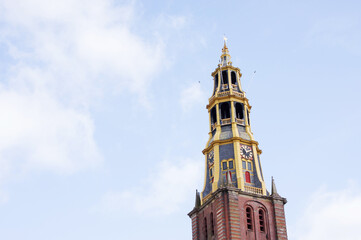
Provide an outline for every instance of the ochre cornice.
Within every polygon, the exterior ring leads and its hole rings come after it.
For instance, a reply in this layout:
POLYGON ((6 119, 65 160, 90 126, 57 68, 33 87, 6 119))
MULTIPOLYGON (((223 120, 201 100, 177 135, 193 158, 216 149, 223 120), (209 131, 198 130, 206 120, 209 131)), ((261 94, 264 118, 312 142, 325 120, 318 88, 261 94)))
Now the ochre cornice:
POLYGON ((209 99, 209 104, 205 106, 208 110, 208 111, 213 107, 215 103, 222 102, 233 101, 237 100, 243 102, 247 105, 248 109, 250 110, 252 107, 249 103, 248 99, 246 97, 242 97, 237 95, 233 92, 232 94, 224 96, 214 96, 209 99))
POLYGON ((213 78, 217 72, 224 70, 230 69, 236 71, 240 74, 240 78, 242 75, 242 73, 241 73, 239 68, 238 67, 230 66, 232 65, 229 65, 225 66, 217 67, 211 74, 213 78))
POLYGON ((262 153, 262 150, 258 148, 259 143, 257 141, 251 140, 247 140, 240 137, 233 137, 228 139, 222 140, 215 140, 210 144, 211 145, 207 147, 201 152, 204 154, 210 151, 214 146, 216 144, 223 145, 221 144, 233 143, 234 141, 238 141, 242 143, 253 145, 254 144, 256 145, 257 153, 260 154, 262 153))

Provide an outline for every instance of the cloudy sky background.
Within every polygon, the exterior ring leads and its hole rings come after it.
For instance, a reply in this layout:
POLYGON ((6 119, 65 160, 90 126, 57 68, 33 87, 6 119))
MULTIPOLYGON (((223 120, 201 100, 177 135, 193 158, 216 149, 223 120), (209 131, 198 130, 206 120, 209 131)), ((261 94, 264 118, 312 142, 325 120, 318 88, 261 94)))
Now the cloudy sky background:
POLYGON ((222 38, 226 34, 233 64, 241 69, 243 87, 253 107, 251 114, 252 130, 262 149, 262 167, 269 189, 271 175, 275 178, 279 193, 288 199, 286 210, 289 238, 297 240, 361 240, 359 233, 361 206, 360 146, 361 98, 361 21, 359 11, 361 4, 357 1, 203 1, 159 1, 65 0, 53 2, 42 0, 0 0, 0 184, 0 239, 68 239, 153 239, 176 240, 191 239, 191 225, 187 214, 193 207, 195 189, 203 189, 204 158, 201 152, 206 144, 209 128, 206 106, 212 90, 211 73, 217 65, 223 43, 222 38))

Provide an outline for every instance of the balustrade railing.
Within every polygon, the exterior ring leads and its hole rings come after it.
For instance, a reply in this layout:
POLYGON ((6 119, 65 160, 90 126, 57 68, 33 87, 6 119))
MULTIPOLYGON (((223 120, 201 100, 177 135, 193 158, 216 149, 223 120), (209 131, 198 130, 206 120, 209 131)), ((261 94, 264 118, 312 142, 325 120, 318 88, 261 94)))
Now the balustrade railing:
POLYGON ((244 93, 234 92, 233 93, 233 94, 240 97, 244 97, 244 93))
POLYGON ((242 119, 236 118, 236 120, 237 124, 244 125, 245 122, 244 119, 242 119))
POLYGON ((229 95, 231 93, 228 91, 224 91, 226 92, 220 92, 216 95, 219 97, 221 97, 229 95))
POLYGON ((262 194, 262 189, 260 188, 253 187, 249 186, 245 186, 245 192, 247 192, 257 194, 262 194))
POLYGON ((221 119, 221 125, 231 124, 229 123, 231 123, 231 119, 229 118, 225 118, 227 119, 221 119))
POLYGON ((228 89, 228 84, 222 84, 222 89, 228 89))
POLYGON ((224 92, 219 92, 214 95, 210 98, 209 97, 209 101, 211 101, 216 97, 222 97, 230 95, 235 95, 236 96, 244 98, 242 97, 244 97, 244 93, 240 93, 235 91, 231 92, 233 93, 231 94, 230 91, 222 91, 224 92))

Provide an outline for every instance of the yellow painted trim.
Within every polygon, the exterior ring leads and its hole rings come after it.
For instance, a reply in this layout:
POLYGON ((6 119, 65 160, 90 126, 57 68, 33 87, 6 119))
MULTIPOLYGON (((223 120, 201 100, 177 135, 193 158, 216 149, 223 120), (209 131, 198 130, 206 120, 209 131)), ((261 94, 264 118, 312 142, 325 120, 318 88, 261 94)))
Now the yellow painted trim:
POLYGON ((233 143, 234 149, 235 158, 236 168, 236 174, 238 186, 237 187, 243 191, 244 191, 244 179, 242 169, 242 165, 240 161, 240 144, 239 140, 235 140, 233 143))
POLYGON ((211 76, 215 77, 214 76, 217 72, 222 71, 227 69, 235 71, 240 73, 240 69, 238 67, 230 66, 232 65, 229 65, 225 66, 218 66, 211 74, 211 76))
POLYGON ((215 145, 214 148, 214 180, 212 186, 212 192, 213 192, 218 188, 219 174, 220 171, 219 166, 220 157, 219 154, 219 145, 215 145))
POLYGON ((222 140, 214 140, 209 147, 207 147, 202 151, 203 155, 204 153, 209 151, 209 149, 214 148, 212 147, 216 144, 221 145, 232 143, 235 141, 238 141, 243 144, 247 144, 250 145, 255 144, 257 148, 257 153, 260 154, 262 153, 262 149, 261 151, 258 147, 258 142, 253 140, 246 140, 242 138, 238 137, 231 137, 233 138, 222 140))
POLYGON ((221 83, 220 79, 221 81, 220 74, 218 74, 218 84, 217 89, 215 94, 219 92, 221 84, 221 83))
POLYGON ((209 137, 209 138, 206 144, 206 148, 208 146, 212 138, 212 134, 211 119, 211 110, 210 112, 211 109, 208 110, 209 116, 209 122, 210 132, 208 133, 209 137))
POLYGON ((210 101, 208 105, 206 105, 206 108, 209 110, 214 107, 215 104, 217 104, 225 102, 234 101, 242 103, 249 109, 250 109, 253 107, 249 105, 249 102, 247 98, 246 97, 242 97, 235 95, 225 95, 227 96, 215 97, 210 101))
POLYGON ((260 169, 261 166, 259 164, 258 157, 256 145, 252 144, 252 148, 254 153, 254 161, 255 165, 258 178, 262 185, 262 189, 263 195, 266 195, 266 188, 264 180, 263 181, 260 169))
POLYGON ((206 162, 205 167, 204 184, 203 189, 200 195, 201 195, 201 203, 203 198, 203 193, 205 189, 207 182, 207 177, 206 179, 208 169, 207 158, 207 153, 205 156, 205 164, 206 162))
POLYGON ((221 131, 220 117, 219 115, 220 113, 219 108, 219 104, 216 104, 216 109, 217 121, 215 133, 213 142, 217 140, 219 140, 219 138, 221 131))
POLYGON ((254 171, 254 167, 252 161, 253 160, 244 159, 246 158, 241 158, 242 164, 242 170, 253 171, 254 171), (243 168, 243 161, 247 162, 246 163, 246 168, 243 168), (248 163, 251 163, 251 169, 248 169, 248 163))
POLYGON ((209 138, 206 144, 206 146, 207 148, 212 138, 212 132, 210 132, 209 133, 208 132, 209 138))
POLYGON ((241 91, 243 91, 241 85, 241 80, 242 72, 241 74, 238 70, 238 72, 236 72, 237 82, 238 86, 241 91))
POLYGON ((209 126, 211 132, 212 130, 212 128, 211 124, 212 126, 211 119, 211 109, 208 110, 209 118, 209 126))
POLYGON ((235 159, 232 158, 226 159, 221 160, 221 170, 223 171, 227 171, 223 169, 223 162, 226 162, 227 164, 227 169, 229 170, 233 170, 237 169, 235 167, 235 159), (233 161, 233 168, 229 168, 229 161, 233 161))
POLYGON ((235 114, 234 101, 231 101, 231 116, 232 132, 233 136, 238 137, 239 137, 238 129, 237 128, 237 124, 235 120, 236 119, 235 114))
POLYGON ((231 96, 233 93, 233 88, 230 86, 232 86, 231 79, 231 70, 227 69, 228 83, 228 88, 230 92, 231 96))
POLYGON ((251 140, 254 140, 253 133, 251 132, 250 123, 248 121, 249 118, 248 115, 250 111, 246 105, 245 107, 245 120, 246 124, 245 129, 251 140))

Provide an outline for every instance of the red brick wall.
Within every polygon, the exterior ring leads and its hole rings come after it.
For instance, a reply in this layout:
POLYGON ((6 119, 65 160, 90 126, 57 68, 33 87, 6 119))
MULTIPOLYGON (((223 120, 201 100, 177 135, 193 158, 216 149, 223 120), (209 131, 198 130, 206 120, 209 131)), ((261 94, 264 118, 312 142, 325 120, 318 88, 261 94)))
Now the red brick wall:
POLYGON ((272 240, 276 240, 276 231, 274 223, 274 217, 273 204, 270 199, 259 198, 240 194, 238 198, 242 221, 241 226, 241 233, 242 239, 253 240, 257 239, 258 240, 266 240, 264 239, 272 240), (246 208, 251 207, 252 219, 252 230, 247 229, 246 208), (264 211, 264 220, 265 228, 262 232, 260 228, 259 213, 260 209, 264 211))
POLYGON ((192 238, 193 240, 197 240, 199 239, 198 228, 198 216, 197 214, 193 214, 191 217, 192 223, 192 238))
POLYGON ((239 194, 236 192, 231 191, 229 192, 228 193, 228 209, 229 215, 228 217, 229 221, 228 230, 230 234, 230 238, 228 239, 241 239, 241 210, 239 207, 239 194))
POLYGON ((218 239, 220 240, 227 239, 226 224, 226 220, 225 213, 226 215, 225 208, 225 204, 224 197, 221 193, 219 194, 218 194, 214 202, 215 208, 215 215, 214 213, 216 227, 215 228, 216 230, 214 239, 218 239))
POLYGON ((289 239, 287 237, 286 223, 285 218, 284 205, 283 201, 280 199, 275 199, 274 202, 275 219, 276 223, 277 235, 279 240, 285 240, 289 239))
POLYGON ((193 240, 210 240, 214 239, 221 240, 227 240, 231 239, 238 240, 287 240, 287 236, 283 204, 282 199, 278 200, 268 197, 258 197, 255 195, 249 195, 243 194, 237 190, 223 190, 216 193, 216 196, 202 206, 191 215, 192 223, 192 235, 193 240), (248 205, 252 210, 252 230, 247 229, 246 209, 248 205), (261 208, 264 213, 264 227, 263 232, 260 227, 259 212, 261 208), (214 235, 211 234, 212 230, 211 222, 211 213, 213 213, 214 231, 214 235), (205 236, 204 221, 206 217, 207 223, 207 227, 208 237, 205 236))

